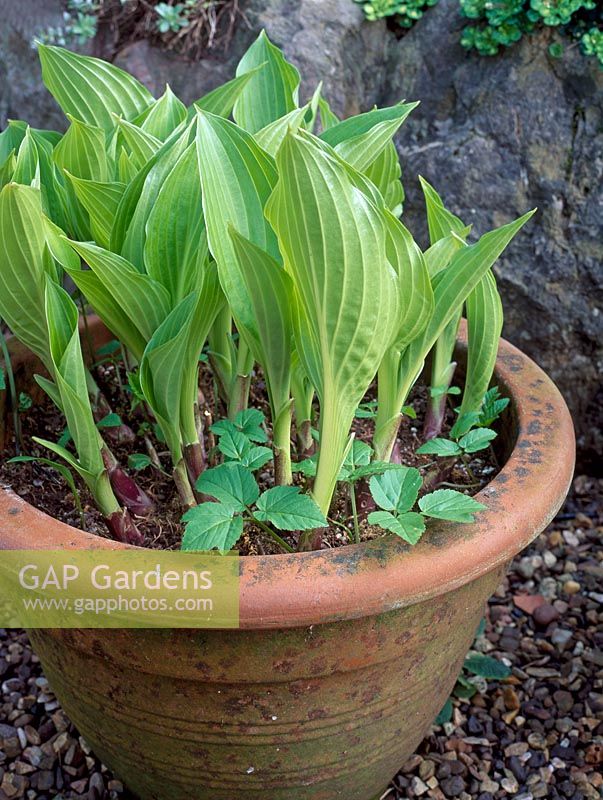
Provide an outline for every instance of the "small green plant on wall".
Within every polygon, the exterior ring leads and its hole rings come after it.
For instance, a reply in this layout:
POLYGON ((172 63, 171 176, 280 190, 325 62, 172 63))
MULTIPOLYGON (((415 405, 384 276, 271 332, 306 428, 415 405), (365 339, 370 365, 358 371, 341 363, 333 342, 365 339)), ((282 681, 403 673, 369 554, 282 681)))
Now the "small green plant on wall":
MULTIPOLYGON (((596 57, 603 66, 603 7, 595 0, 495 0, 459 0, 460 12, 472 22, 463 29, 461 43, 467 50, 475 50, 482 55, 492 56, 498 54, 501 49, 515 44, 525 35, 545 26, 558 29, 575 41, 573 46, 579 45, 584 55, 596 57)), ((362 5, 367 19, 373 21, 383 18, 394 18, 395 24, 402 28, 409 28, 420 18, 430 6, 436 5, 439 0, 411 0, 407 3, 400 0, 353 0, 362 5)), ((564 41, 560 38, 550 45, 549 51, 552 57, 561 57, 565 51, 564 41)))

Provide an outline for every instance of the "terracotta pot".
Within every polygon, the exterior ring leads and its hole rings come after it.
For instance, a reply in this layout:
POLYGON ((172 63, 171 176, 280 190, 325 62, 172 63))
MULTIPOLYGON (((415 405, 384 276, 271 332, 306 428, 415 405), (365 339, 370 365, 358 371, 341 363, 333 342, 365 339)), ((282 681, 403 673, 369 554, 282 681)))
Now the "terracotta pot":
MULTIPOLYGON (((568 490, 574 462, 574 435, 568 411, 557 389, 540 369, 513 346, 502 341, 495 380, 512 402, 504 421, 505 467, 477 497, 488 506, 473 525, 432 525, 420 544, 411 549, 394 537, 329 551, 242 559, 240 610, 241 628, 236 631, 174 630, 36 630, 30 636, 50 681, 66 711, 97 754, 143 800, 368 800, 378 795, 421 740, 451 690, 484 610, 484 603, 500 581, 509 560, 533 540, 558 510, 568 490)), ((0 549, 119 547, 49 518, 6 490, 0 493, 0 549)), ((96 324, 95 337, 105 335, 96 324)))

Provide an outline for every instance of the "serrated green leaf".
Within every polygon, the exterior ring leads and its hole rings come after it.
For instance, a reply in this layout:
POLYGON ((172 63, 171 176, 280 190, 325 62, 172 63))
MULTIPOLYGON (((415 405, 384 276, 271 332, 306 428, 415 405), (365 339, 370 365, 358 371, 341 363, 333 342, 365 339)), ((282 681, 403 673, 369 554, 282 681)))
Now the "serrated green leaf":
POLYGON ((42 76, 45 85, 64 112, 83 122, 100 127, 109 133, 114 127, 113 114, 117 114, 128 120, 133 119, 155 101, 149 91, 132 76, 119 68, 100 59, 77 54, 65 49, 53 46, 38 45, 38 51, 42 67, 42 76))
POLYGON ((440 438, 434 438, 429 440, 419 447, 416 452, 420 455, 424 455, 428 454, 435 455, 442 457, 454 457, 460 455, 462 451, 461 447, 455 442, 448 439, 440 438))
POLYGON ((249 439, 254 442, 263 443, 267 441, 267 435, 264 429, 265 419, 264 414, 258 409, 251 408, 244 409, 237 413, 234 422, 238 429, 249 439))
POLYGON ((250 450, 251 447, 249 439, 235 427, 233 430, 225 430, 220 436, 218 444, 218 450, 229 459, 241 462, 246 453, 250 450))
POLYGON ((439 519, 454 521, 462 523, 470 523, 474 521, 474 514, 487 507, 473 498, 451 489, 439 489, 420 498, 419 507, 424 515, 439 519))
POLYGON ((365 466, 369 464, 373 451, 370 445, 358 439, 354 438, 348 451, 337 478, 340 482, 348 480, 357 467, 365 466))
POLYGON ((387 471, 398 469, 399 465, 391 462, 386 462, 374 461, 369 464, 357 468, 348 475, 347 480, 350 482, 355 482, 362 479, 376 475, 379 475, 387 471))
POLYGON ((464 669, 473 674, 488 679, 503 680, 511 675, 511 670, 503 663, 492 657, 478 653, 468 655, 464 662, 464 669))
POLYGON ((253 471, 257 471, 267 464, 273 457, 273 452, 269 447, 255 446, 248 449, 240 459, 240 463, 253 471))
POLYGON ((209 469, 202 473, 196 483, 196 489, 200 493, 214 498, 235 511, 244 511, 246 507, 253 505, 259 496, 259 487, 250 470, 237 463, 226 463, 214 468, 209 469))
POLYGON ((492 440, 498 436, 496 432, 488 428, 478 428, 467 433, 458 442, 459 446, 467 453, 474 453, 487 448, 492 440))
POLYGON ((140 471, 152 465, 152 461, 150 457, 146 454, 140 453, 135 453, 128 456, 128 467, 133 470, 140 471))
POLYGON ((327 521, 315 502, 310 496, 301 493, 300 487, 290 486, 276 486, 264 492, 257 502, 254 515, 258 520, 271 523, 280 530, 307 530, 327 526, 327 521))
POLYGON ((219 503, 206 502, 199 505, 186 512, 182 519, 186 524, 186 528, 182 543, 182 550, 193 551, 217 549, 223 551, 229 551, 243 534, 243 519, 235 513, 234 509, 219 503))
POLYGON ((413 512, 409 512, 398 515, 395 515, 387 511, 376 511, 370 513, 367 518, 368 522, 373 525, 377 525, 389 531, 394 533, 408 543, 413 545, 418 542, 425 530, 425 524, 420 514, 413 512))
POLYGON ((297 108, 300 77, 298 70, 286 60, 281 50, 272 43, 263 30, 243 56, 236 70, 237 78, 263 65, 244 86, 235 104, 233 114, 235 122, 253 134, 297 108))
POLYGON ((317 460, 316 456, 314 456, 295 463, 291 466, 294 472, 299 472, 306 477, 315 477, 317 469, 317 460))
POLYGON ((415 504, 422 482, 421 475, 417 469, 398 465, 396 469, 387 471, 382 474, 373 476, 370 480, 370 489, 375 502, 383 509, 400 513, 408 512, 415 504))
POLYGON ((450 436, 454 439, 458 439, 466 433, 477 424, 478 424, 480 416, 478 412, 468 412, 458 417, 450 431, 450 436))

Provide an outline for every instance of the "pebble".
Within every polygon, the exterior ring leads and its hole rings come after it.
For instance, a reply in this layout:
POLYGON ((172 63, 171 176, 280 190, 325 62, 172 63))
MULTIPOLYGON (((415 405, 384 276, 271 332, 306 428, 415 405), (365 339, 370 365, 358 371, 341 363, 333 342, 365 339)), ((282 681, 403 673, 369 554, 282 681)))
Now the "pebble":
POLYGON ((429 787, 418 777, 414 776, 411 781, 411 789, 416 796, 421 796, 429 791, 429 787))
POLYGON ((440 782, 440 786, 443 792, 446 797, 457 797, 465 790, 466 786, 465 782, 459 775, 455 775, 440 782))
POLYGON ((537 625, 541 627, 547 627, 552 622, 560 618, 559 612, 555 607, 555 606, 549 603, 544 603, 533 610, 532 616, 537 625))
POLYGON ((503 778, 501 782, 501 786, 504 790, 506 792, 510 794, 514 794, 518 792, 519 788, 519 785, 516 778, 514 777, 507 777, 503 778))
POLYGON ((571 640, 573 637, 573 632, 562 628, 556 628, 553 632, 551 636, 551 642, 556 645, 563 649, 571 640))
POLYGON ((574 580, 567 580, 563 585, 563 590, 565 594, 569 595, 573 595, 579 592, 581 588, 580 583, 574 580))

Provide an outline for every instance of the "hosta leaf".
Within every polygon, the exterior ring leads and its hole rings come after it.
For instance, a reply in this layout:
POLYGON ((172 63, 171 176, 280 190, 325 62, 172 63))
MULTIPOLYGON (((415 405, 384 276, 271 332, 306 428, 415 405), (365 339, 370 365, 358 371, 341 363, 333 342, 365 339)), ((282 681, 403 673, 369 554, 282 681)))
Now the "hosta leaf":
POLYGON ((463 245, 463 241, 470 232, 470 226, 466 226, 456 235, 450 234, 438 240, 427 249, 424 254, 425 261, 430 277, 434 277, 439 272, 446 268, 454 255, 463 245))
POLYGON ((372 125, 365 130, 361 122, 359 128, 362 132, 347 137, 332 145, 337 138, 337 127, 347 125, 350 133, 353 129, 351 122, 365 116, 353 117, 326 131, 321 137, 334 147, 338 153, 342 157, 356 169, 363 172, 379 157, 385 148, 392 144, 392 138, 401 125, 418 103, 394 106, 392 110, 388 109, 376 110, 367 114, 374 114, 372 125), (379 116, 380 111, 388 112, 379 116))
POLYGON ((419 507, 424 515, 440 519, 466 523, 474 522, 474 514, 478 511, 486 509, 486 506, 477 501, 473 498, 451 489, 439 489, 420 498, 419 507))
POLYGON ((107 132, 112 130, 114 126, 113 114, 117 114, 128 120, 133 119, 155 101, 149 91, 131 75, 111 64, 99 59, 74 53, 60 47, 39 45, 38 51, 42 67, 42 77, 46 86, 64 112, 82 121, 102 128, 107 132))
POLYGON ((318 108, 321 127, 323 132, 335 127, 340 121, 338 116, 333 112, 327 100, 323 97, 321 97, 318 102, 318 108))
POLYGON ((479 410, 494 371, 503 321, 503 310, 501 300, 493 273, 489 271, 467 298, 466 305, 468 351, 467 356, 467 369, 460 415, 479 410))
POLYGON ((300 77, 298 70, 286 60, 281 50, 271 43, 264 30, 243 56, 237 68, 236 75, 240 76, 263 64, 263 68, 255 73, 240 93, 234 108, 234 118, 239 125, 252 133, 256 133, 267 125, 294 110, 298 105, 298 96, 300 77))
POLYGON ((473 674, 487 679, 496 680, 501 680, 507 678, 511 675, 511 670, 503 663, 492 657, 478 653, 468 655, 464 662, 464 669, 473 674))
POLYGON ((395 534, 413 546, 418 542, 425 530, 425 524, 420 514, 413 512, 404 513, 397 516, 387 511, 376 511, 370 513, 367 518, 368 522, 373 525, 377 525, 395 534))
POLYGON ((182 398, 191 382, 197 379, 198 357, 202 344, 196 349, 196 357, 191 364, 190 343, 199 302, 199 293, 192 293, 175 307, 154 332, 145 349, 140 365, 140 384, 145 397, 161 426, 171 451, 173 460, 176 464, 180 457, 180 419, 182 398))
POLYGON ((187 117, 187 108, 172 91, 169 85, 167 85, 164 94, 151 106, 149 111, 145 113, 141 126, 144 131, 164 142, 168 137, 187 117))
POLYGON ((20 456, 9 459, 6 463, 23 463, 32 462, 45 465, 56 471, 63 479, 67 484, 71 492, 76 500, 78 497, 78 492, 76 484, 72 474, 68 467, 64 465, 42 457, 23 456, 20 456))
POLYGON ((254 329, 241 331, 248 336, 250 348, 264 370, 274 419, 288 402, 290 385, 292 340, 293 336, 291 309, 293 298, 293 285, 290 277, 281 266, 267 253, 236 232, 233 228, 229 228, 241 277, 246 287, 254 318, 254 329))
POLYGON ((5 163, 11 153, 17 153, 24 138, 28 127, 27 123, 19 120, 9 120, 5 129, 0 132, 0 164, 5 163))
POLYGON ((189 116, 194 116, 196 110, 202 110, 226 118, 230 117, 236 102, 245 87, 254 76, 265 67, 265 62, 256 67, 214 89, 195 102, 189 109, 189 116))
POLYGON ((387 258, 397 272, 399 289, 399 305, 398 330, 395 335, 394 343, 397 348, 401 349, 416 338, 425 328, 433 312, 434 304, 433 290, 423 255, 407 228, 390 211, 384 211, 387 228, 387 258))
POLYGON ((302 124, 309 107, 307 104, 299 109, 295 109, 284 116, 276 120, 260 130, 255 135, 255 139, 263 150, 274 158, 282 141, 288 130, 297 131, 302 124))
POLYGON ((402 513, 410 510, 415 503, 423 481, 418 469, 400 466, 396 469, 387 471, 382 474, 371 477, 370 482, 371 493, 376 503, 384 510, 402 513))
POLYGON ((0 190, 7 184, 12 181, 13 175, 16 165, 16 159, 14 151, 11 151, 6 158, 3 163, 0 164, 0 190))
MULTIPOLYGON (((320 138, 332 147, 336 147, 368 133, 374 128, 390 122, 401 124, 419 103, 411 103, 405 104, 401 103, 388 107, 374 110, 351 117, 336 124, 323 131, 320 138)), ((391 136, 386 136, 382 144, 383 148, 391 136)))
POLYGON ((108 248, 110 244, 110 237, 118 207, 126 187, 124 183, 116 182, 100 182, 78 178, 67 172, 67 176, 73 187, 77 198, 89 215, 91 231, 96 242, 103 247, 108 248))
POLYGON ((224 234, 231 227, 277 261, 280 257, 275 235, 264 217, 264 206, 276 181, 276 172, 273 160, 263 152, 252 136, 231 122, 209 114, 199 112, 197 124, 197 148, 209 247, 218 265, 220 280, 237 324, 243 328, 246 336, 254 341, 253 351, 260 347, 259 334, 252 304, 242 272, 232 236, 224 234))
POLYGON ((95 476, 90 473, 82 466, 74 455, 61 445, 39 437, 32 436, 33 441, 49 450, 64 459, 71 468, 78 473, 83 480, 90 486, 94 486, 95 476))
POLYGON ((437 191, 423 178, 420 175, 419 178, 424 195, 427 209, 427 216, 430 240, 432 245, 439 240, 445 238, 452 232, 456 233, 464 238, 463 233, 466 229, 462 220, 447 209, 437 191))
POLYGON ((187 130, 173 140, 171 136, 140 171, 124 192, 118 211, 115 225, 112 231, 111 242, 111 249, 119 252, 139 270, 144 272, 144 249, 146 238, 146 224, 156 202, 160 191, 166 179, 189 144, 189 131, 187 130))
POLYGON ((227 551, 231 549, 241 536, 243 532, 243 519, 235 513, 233 509, 220 503, 207 502, 193 508, 186 512, 182 518, 186 524, 186 528, 182 543, 182 551, 195 551, 217 549, 223 551, 227 551))
MULTIPOLYGON (((93 244, 69 241, 70 245, 86 262, 102 284, 106 293, 110 295, 122 310, 124 316, 133 323, 145 341, 148 341, 167 316, 170 308, 169 296, 165 288, 148 276, 140 273, 125 259, 118 255, 93 244)), ((79 271, 70 270, 70 274, 77 285, 80 278, 79 271)))
POLYGON ((466 453, 473 453, 487 448, 492 440, 498 436, 496 432, 488 428, 478 428, 467 433, 459 440, 459 444, 466 453))
POLYGON ((39 162, 38 151, 36 145, 29 128, 28 128, 19 148, 16 159, 14 172, 12 179, 14 182, 30 186, 35 181, 39 182, 39 162))
MULTIPOLYGON (((302 364, 321 401, 321 443, 324 439, 324 424, 336 439, 320 450, 322 458, 327 451, 329 485, 319 503, 324 512, 344 457, 348 434, 355 410, 363 397, 391 340, 397 316, 396 275, 387 261, 385 249, 385 225, 381 212, 354 186, 346 166, 310 133, 287 135, 277 155, 279 180, 266 207, 266 215, 277 233, 286 268, 293 279, 296 292, 294 327, 297 350, 302 364)), ((319 464, 316 487, 321 485, 319 464)))
POLYGON ((161 140, 157 138, 147 131, 123 119, 116 117, 116 123, 119 128, 119 134, 118 141, 124 141, 131 158, 131 162, 137 169, 141 169, 158 151, 162 145, 161 140))
POLYGON ((99 439, 88 396, 85 369, 81 349, 78 325, 78 309, 65 290, 47 277, 46 285, 45 308, 48 324, 51 356, 55 381, 61 397, 61 409, 65 416, 69 430, 76 446, 80 466, 92 475, 98 476, 105 470, 101 455, 99 439))
POLYGON ((0 317, 8 324, 14 335, 39 357, 47 367, 51 368, 46 322, 41 312, 44 308, 46 263, 44 258, 45 244, 44 227, 40 193, 37 189, 9 183, 0 192, 0 279, 0 317))
POLYGON ((201 197, 201 186, 196 149, 193 142, 183 153, 165 179, 146 223, 146 241, 144 247, 144 261, 148 274, 164 286, 169 293, 173 305, 202 285, 204 265, 208 252, 201 197))
POLYGON ((476 243, 460 249, 453 257, 447 269, 443 270, 436 275, 432 282, 434 297, 434 311, 424 331, 408 345, 403 354, 400 367, 401 373, 407 375, 409 384, 417 378, 425 358, 450 321, 458 314, 463 302, 491 267, 515 235, 535 212, 531 211, 514 221, 483 235, 476 243))
POLYGON ((398 218, 402 212, 405 195, 401 177, 402 173, 398 154, 394 142, 390 141, 364 172, 368 179, 372 181, 382 194, 387 207, 398 218))
POLYGON ((93 125, 82 122, 75 118, 70 118, 71 125, 53 152, 54 161, 60 168, 79 178, 104 182, 110 179, 105 147, 105 135, 102 129, 93 125))
POLYGON ((454 457, 460 455, 462 451, 457 443, 448 439, 440 438, 434 438, 429 440, 419 447, 416 452, 421 455, 426 454, 431 454, 443 457, 454 457))
POLYGON ((328 522, 312 498, 308 495, 301 493, 300 487, 288 486, 278 486, 267 490, 262 494, 257 502, 254 515, 258 520, 270 523, 282 530, 306 530, 326 526, 328 522))
POLYGON ((253 505, 259 496, 259 488, 255 479, 249 469, 235 463, 226 463, 214 468, 206 470, 196 482, 196 488, 199 493, 212 497, 232 509, 238 511, 243 511, 247 507, 253 505))

